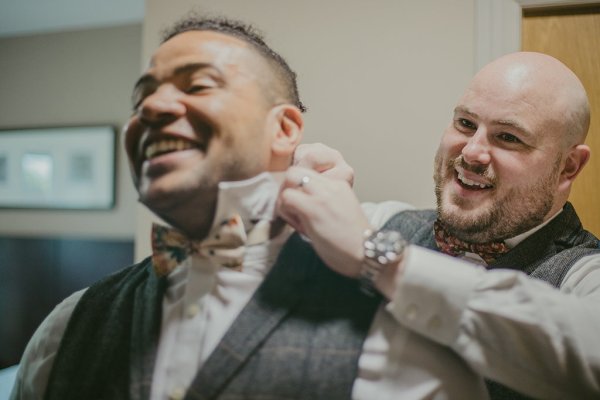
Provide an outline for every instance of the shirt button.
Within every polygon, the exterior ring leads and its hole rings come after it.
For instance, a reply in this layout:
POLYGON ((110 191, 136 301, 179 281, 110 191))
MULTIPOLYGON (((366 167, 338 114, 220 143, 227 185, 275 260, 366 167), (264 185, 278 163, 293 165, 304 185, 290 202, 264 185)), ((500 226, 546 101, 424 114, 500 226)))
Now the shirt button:
POLYGON ((173 389, 169 395, 169 400, 179 400, 183 399, 185 395, 185 391, 183 388, 179 387, 174 389, 173 389))
POLYGON ((189 306, 188 306, 186 310, 186 315, 188 318, 192 318, 196 316, 200 311, 200 306, 197 304, 193 304, 189 306))
POLYGON ((405 312, 406 314, 406 318, 410 321, 414 321, 417 317, 418 312, 418 308, 416 304, 412 303, 408 305, 405 312))

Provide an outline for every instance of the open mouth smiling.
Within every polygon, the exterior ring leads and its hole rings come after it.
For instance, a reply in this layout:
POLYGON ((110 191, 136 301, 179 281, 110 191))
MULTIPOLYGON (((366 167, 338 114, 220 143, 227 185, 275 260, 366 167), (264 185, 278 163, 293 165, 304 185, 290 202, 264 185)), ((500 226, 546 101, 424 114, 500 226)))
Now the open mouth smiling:
POLYGON ((147 160, 172 152, 186 150, 194 148, 199 148, 199 145, 186 140, 180 139, 163 139, 161 140, 155 141, 146 145, 144 152, 144 158, 147 160))
POLYGON ((211 141, 214 135, 214 129, 208 123, 202 122, 197 122, 194 126, 190 127, 188 121, 182 121, 179 129, 174 125, 168 129, 153 129, 145 124, 141 124, 141 128, 147 130, 140 134, 135 157, 135 171, 138 176, 143 175, 144 164, 148 163, 146 173, 154 174, 166 171, 182 159, 176 155, 180 154, 185 157, 192 155, 192 151, 199 151, 202 155, 206 155, 211 141))
POLYGON ((490 189, 494 187, 492 184, 482 182, 478 182, 474 180, 470 179, 465 176, 463 172, 457 169, 455 171, 457 180, 461 186, 467 189, 472 190, 481 190, 490 189))
POLYGON ((196 149, 204 153, 206 152, 206 144, 197 141, 172 135, 164 135, 164 134, 146 140, 139 150, 136 165, 137 175, 142 174, 143 165, 147 162, 152 162, 148 166, 154 174, 164 170, 166 163, 170 163, 174 161, 168 155, 196 149))
POLYGON ((140 164, 145 161, 149 161, 168 154, 193 149, 197 149, 202 152, 206 152, 208 141, 200 141, 173 135, 161 134, 163 135, 157 135, 146 140, 140 152, 140 164))

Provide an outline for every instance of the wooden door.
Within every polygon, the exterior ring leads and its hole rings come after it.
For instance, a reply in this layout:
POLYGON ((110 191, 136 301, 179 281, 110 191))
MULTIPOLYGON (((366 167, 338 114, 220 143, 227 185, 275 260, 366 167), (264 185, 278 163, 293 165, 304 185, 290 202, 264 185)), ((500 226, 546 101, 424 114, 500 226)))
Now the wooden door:
POLYGON ((591 159, 575 182, 569 199, 574 205, 585 228, 600 238, 600 5, 586 6, 540 10, 524 10, 522 22, 522 49, 526 51, 536 51, 551 55, 560 60, 575 72, 582 82, 587 91, 591 107, 591 125, 586 142, 592 150, 591 159))

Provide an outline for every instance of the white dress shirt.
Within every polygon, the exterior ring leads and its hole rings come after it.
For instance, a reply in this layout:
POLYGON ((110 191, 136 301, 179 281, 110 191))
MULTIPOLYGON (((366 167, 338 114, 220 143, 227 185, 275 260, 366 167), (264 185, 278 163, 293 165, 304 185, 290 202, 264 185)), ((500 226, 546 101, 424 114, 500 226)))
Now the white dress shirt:
MULTIPOLYGON (((263 244, 246 247, 242 270, 238 271, 222 267, 201 256, 192 256, 182 262, 168 277, 167 289, 163 302, 163 315, 160 340, 152 384, 151 399, 155 400, 183 398, 194 377, 258 287, 275 261, 281 248, 291 233, 291 229, 285 229, 279 235, 263 244)), ((278 175, 263 173, 249 180, 237 182, 224 182, 220 184, 216 213, 213 226, 230 217, 233 212, 239 214, 246 227, 252 221, 274 219, 275 200, 279 189, 278 175)))

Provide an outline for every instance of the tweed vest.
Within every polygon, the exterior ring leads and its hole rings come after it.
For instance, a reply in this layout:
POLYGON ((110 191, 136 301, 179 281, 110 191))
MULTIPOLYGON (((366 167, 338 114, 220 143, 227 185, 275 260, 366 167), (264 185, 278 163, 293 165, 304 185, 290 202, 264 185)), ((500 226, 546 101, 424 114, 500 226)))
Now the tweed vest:
MULTIPOLYGON (((272 269, 196 376, 185 399, 349 399, 358 368, 358 358, 380 299, 363 296, 356 281, 334 273, 320 261, 310 246, 297 235, 293 235, 284 247, 272 269)), ((89 288, 78 303, 69 322, 50 376, 46 399, 148 399, 160 332, 162 301, 166 281, 155 276, 149 259, 103 280, 89 288)))
MULTIPOLYGON (((561 213, 546 225, 489 265, 488 269, 502 268, 520 270, 535 278, 545 281, 556 287, 560 287, 562 281, 566 274, 576 261, 587 255, 600 253, 599 242, 595 236, 584 230, 573 206, 567 202, 561 213)), ((434 250, 439 251, 435 242, 433 226, 438 214, 433 210, 409 210, 397 214, 386 223, 385 228, 399 231, 408 242, 434 250)), ((492 400, 531 399, 489 379, 486 383, 492 400)))

